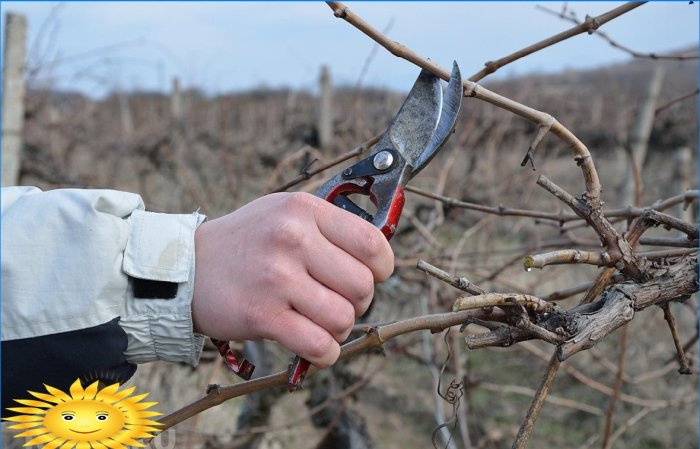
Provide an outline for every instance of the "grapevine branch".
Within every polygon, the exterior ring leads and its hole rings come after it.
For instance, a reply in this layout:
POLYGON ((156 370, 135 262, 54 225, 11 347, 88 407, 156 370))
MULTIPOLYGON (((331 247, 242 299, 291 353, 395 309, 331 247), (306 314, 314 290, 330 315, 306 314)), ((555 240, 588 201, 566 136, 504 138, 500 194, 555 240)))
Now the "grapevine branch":
POLYGON ((596 17, 591 17, 587 16, 585 21, 577 24, 572 28, 520 50, 498 60, 485 63, 485 68, 470 77, 470 81, 478 81, 502 67, 521 58, 568 39, 577 35, 585 33, 592 34, 601 26, 609 21, 618 17, 642 5, 645 2, 629 2, 612 10, 600 15, 596 17))
POLYGON ((667 322, 672 335, 677 354, 678 360, 680 367, 678 371, 681 374, 691 374, 691 372, 685 352, 681 343, 676 324, 675 319, 671 311, 668 303, 665 303, 660 306, 664 312, 664 317, 667 322))
POLYGON ((537 390, 518 432, 511 449, 523 449, 532 432, 535 423, 538 418, 546 398, 560 366, 561 363, 555 351, 551 358, 540 385, 537 390))
POLYGON ((422 260, 417 263, 417 268, 422 271, 467 293, 474 295, 481 295, 486 293, 486 291, 470 282, 466 278, 462 277, 456 278, 448 273, 422 260))
POLYGON ((610 256, 606 253, 596 253, 587 251, 573 250, 559 250, 542 254, 527 256, 524 261, 524 265, 525 269, 538 268, 542 268, 548 265, 565 264, 576 264, 580 263, 589 264, 597 266, 603 266, 608 265, 611 261, 610 256))
MULTIPOLYGON (((502 206, 491 206, 464 201, 427 191, 414 186, 408 185, 406 191, 428 198, 437 200, 449 206, 491 214, 502 216, 513 216, 528 217, 562 223, 566 223, 583 220, 580 216, 574 214, 559 212, 544 212, 535 210, 511 208, 502 206)), ((698 190, 692 189, 685 192, 644 207, 629 207, 613 209, 602 211, 607 218, 624 218, 630 220, 641 216, 648 210, 662 211, 681 203, 689 204, 698 198, 698 190)))
MULTIPOLYGON (((347 343, 341 347, 340 359, 347 359, 375 348, 381 348, 386 341, 401 335, 422 330, 429 330, 435 334, 453 326, 463 324, 470 316, 483 316, 486 312, 470 310, 465 310, 460 312, 438 314, 416 317, 365 329, 365 335, 347 343)), ((205 396, 159 420, 162 425, 160 430, 163 431, 203 411, 220 404, 227 400, 254 392, 279 386, 286 385, 288 374, 286 370, 263 377, 227 386, 215 385, 210 385, 205 396)), ((309 371, 308 375, 312 375, 320 369, 312 366, 309 371)))
MULTIPOLYGON (((684 55, 685 54, 673 54, 665 55, 654 53, 644 53, 633 50, 610 37, 604 32, 595 29, 588 33, 592 35, 594 30, 597 36, 608 42, 611 46, 620 50, 636 58, 644 58, 658 60, 691 60, 698 59, 697 53, 684 55)), ((564 12, 557 12, 538 4, 536 7, 541 10, 571 22, 579 26, 586 25, 591 19, 588 15, 584 21, 579 20, 573 12, 567 14, 564 12)), ((644 3, 635 3, 635 6, 639 6, 644 3)), ((597 21, 595 17, 592 21, 597 21)))
POLYGON ((696 96, 700 93, 700 88, 697 88, 692 91, 675 98, 660 106, 655 109, 655 116, 674 105, 689 98, 696 96))

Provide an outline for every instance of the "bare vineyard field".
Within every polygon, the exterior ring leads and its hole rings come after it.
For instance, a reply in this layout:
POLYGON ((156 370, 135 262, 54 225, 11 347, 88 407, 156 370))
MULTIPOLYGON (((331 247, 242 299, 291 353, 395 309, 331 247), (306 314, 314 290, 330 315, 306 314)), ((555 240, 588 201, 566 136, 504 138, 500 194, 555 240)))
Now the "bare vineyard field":
MULTIPOLYGON (((32 88, 27 93, 20 184, 54 188, 111 188, 141 193, 149 211, 180 213, 199 210, 212 218, 226 214, 349 151, 385 129, 406 93, 335 86, 333 94, 333 139, 322 147, 319 139, 317 95, 303 91, 260 90, 210 97, 193 89, 182 91, 182 113, 174 114, 171 96, 146 92, 119 92, 99 101, 74 93, 32 88)), ((433 431, 455 413, 461 424, 448 427, 459 447, 492 449, 510 447, 551 358, 553 345, 538 340, 469 350, 464 339, 488 332, 486 327, 470 325, 462 335, 455 326, 449 333, 412 332, 386 342, 382 350, 356 356, 308 379, 305 390, 289 395, 281 387, 239 397, 192 417, 166 433, 181 448, 330 448, 336 432, 356 433, 364 447, 431 448, 433 431), (450 391, 460 397, 454 404, 439 397, 455 378, 462 385, 450 391)), ((411 186, 443 197, 492 208, 492 214, 414 193, 407 193, 406 207, 393 246, 396 256, 395 275, 377 288, 374 306, 360 324, 376 324, 449 311, 462 292, 415 269, 421 259, 456 276, 462 276, 488 292, 526 293, 540 298, 594 280, 602 268, 592 265, 559 265, 523 270, 524 257, 563 247, 589 252, 601 251, 600 239, 590 227, 570 227, 555 220, 498 213, 512 208, 572 215, 560 201, 536 184, 543 174, 565 190, 577 196, 586 190, 570 150, 552 135, 545 137, 536 152, 534 167, 520 165, 539 129, 531 123, 475 98, 465 98, 455 133, 434 162, 412 182, 411 186)), ((672 338, 661 307, 642 309, 624 332, 620 328, 594 347, 563 362, 528 446, 534 448, 598 448, 612 397, 617 401, 611 432, 615 448, 693 448, 698 442, 697 293, 689 299, 670 303, 692 374, 680 376, 672 338), (621 371, 619 356, 622 340, 627 345, 621 371)), ((698 61, 658 61, 641 59, 592 71, 519 78, 483 83, 486 88, 554 116, 588 147, 600 176, 604 211, 631 205, 619 200, 626 184, 635 127, 659 65, 664 68, 647 154, 640 167, 640 207, 698 188, 698 96, 660 108, 697 87, 698 61)), ((131 382, 157 402, 160 411, 171 412, 204 395, 208 385, 237 383, 209 347, 198 369, 157 363, 141 366, 131 382)), ((292 356, 270 342, 242 346, 263 372, 283 371, 292 356)), ((311 192, 341 165, 288 188, 311 192)), ((678 206, 664 212, 697 224, 697 199, 685 212, 678 206)), ((644 234, 645 238, 681 238, 679 230, 658 227, 644 234)), ((563 309, 575 306, 583 297, 586 290, 557 302, 563 309)), ((613 223, 618 232, 627 232, 632 222, 624 218, 613 223)), ((639 252, 660 249, 641 242, 639 252)))

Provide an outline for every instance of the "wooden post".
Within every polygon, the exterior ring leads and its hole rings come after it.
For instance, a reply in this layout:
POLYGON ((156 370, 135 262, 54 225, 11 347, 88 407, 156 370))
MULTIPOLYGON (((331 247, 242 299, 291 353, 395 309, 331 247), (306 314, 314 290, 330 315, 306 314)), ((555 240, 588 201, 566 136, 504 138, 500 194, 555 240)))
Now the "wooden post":
POLYGON ((593 127, 597 127, 602 123, 603 105, 604 107, 603 95, 596 95, 591 101, 591 110, 590 125, 593 127))
POLYGON ((324 149, 328 147, 332 141, 333 131, 332 91, 330 73, 328 67, 324 65, 321 69, 320 82, 320 93, 318 113, 318 121, 319 143, 320 147, 324 149))
POLYGON ((20 163, 24 117, 25 82, 24 77, 26 50, 26 34, 27 22, 25 16, 13 13, 7 13, 5 19, 5 29, 3 57, 2 120, 2 167, 1 182, 2 186, 16 185, 19 181, 20 163))
POLYGON ((171 102, 170 101, 171 109, 171 119, 174 124, 178 125, 182 124, 184 114, 183 107, 183 102, 179 79, 175 77, 172 81, 171 102))
POLYGON ((70 161, 70 152, 68 148, 66 148, 65 142, 60 131, 61 123, 61 109, 52 101, 50 101, 47 108, 48 110, 48 125, 47 129, 48 135, 48 150, 51 156, 61 170, 66 171, 70 161))
MULTIPOLYGON (((695 167, 692 163, 692 156, 690 147, 681 147, 676 150, 673 158, 674 166, 674 172, 672 186, 672 191, 671 195, 679 194, 692 187, 691 182, 691 171, 695 167)), ((681 203, 674 208, 674 215, 679 218, 690 223, 694 223, 695 221, 692 207, 683 210, 684 204, 681 203)))
MULTIPOLYGON (((630 145, 635 162, 641 171, 645 161, 648 145, 649 138, 652 130, 655 116, 655 106, 662 84, 665 70, 662 66, 657 66, 654 72, 649 86, 646 100, 641 106, 635 127, 630 138, 630 145)), ((631 165, 628 162, 626 171, 620 191, 620 207, 634 205, 634 177, 631 165)))
POLYGON ((127 95, 123 92, 118 92, 118 100, 123 133, 126 138, 130 137, 133 133, 134 128, 132 116, 128 101, 127 95))

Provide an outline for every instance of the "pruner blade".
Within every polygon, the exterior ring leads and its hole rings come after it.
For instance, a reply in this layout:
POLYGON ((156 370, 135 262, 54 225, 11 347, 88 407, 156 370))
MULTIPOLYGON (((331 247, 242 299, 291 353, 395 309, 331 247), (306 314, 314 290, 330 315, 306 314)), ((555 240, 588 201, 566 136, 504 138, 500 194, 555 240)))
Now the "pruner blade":
POLYGON ((423 169, 432 159, 437 153, 445 142, 454 128, 460 110, 462 94, 463 91, 461 74, 458 66, 455 60, 453 66, 451 76, 444 97, 437 125, 428 143, 413 166, 413 176, 423 169))
POLYGON ((454 61, 450 80, 444 95, 440 86, 440 79, 427 70, 423 69, 400 110, 390 125, 386 134, 375 148, 383 148, 389 144, 400 153, 410 167, 412 172, 409 179, 422 170, 434 157, 447 139, 455 125, 460 110, 462 93, 462 80, 458 65, 454 61))

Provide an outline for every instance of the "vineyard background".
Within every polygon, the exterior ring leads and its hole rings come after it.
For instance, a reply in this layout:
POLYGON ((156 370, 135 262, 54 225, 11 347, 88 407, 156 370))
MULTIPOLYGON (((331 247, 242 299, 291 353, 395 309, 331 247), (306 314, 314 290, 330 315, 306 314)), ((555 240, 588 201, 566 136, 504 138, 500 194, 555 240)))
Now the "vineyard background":
MULTIPOLYGON (((333 85, 332 139, 321 146, 317 119, 319 98, 314 92, 265 89, 212 97, 192 88, 169 94, 146 92, 117 92, 101 100, 30 84, 26 99, 20 183, 47 189, 70 187, 119 189, 141 193, 149 210, 178 213, 199 210, 213 218, 229 212, 358 145, 385 129, 406 93, 333 85)), ((449 206, 409 192, 399 231, 392 244, 396 254, 395 276, 377 287, 375 305, 365 321, 374 323, 448 310, 459 292, 414 269, 419 258, 472 281, 489 291, 522 291, 541 296, 590 280, 599 269, 591 266, 557 266, 527 272, 522 269, 522 258, 562 238, 559 228, 527 217, 501 217, 449 206)), ((600 173, 604 199, 610 208, 628 206, 617 201, 628 163, 625 149, 654 74, 663 67, 663 79, 657 107, 698 87, 698 61, 664 61, 637 58, 628 63, 592 70, 482 82, 491 90, 553 115, 588 145, 600 173)), ((536 131, 528 122, 485 103, 465 98, 455 134, 435 161, 411 183, 415 187, 473 203, 555 212, 562 206, 534 184, 539 174, 545 174, 571 193, 581 191, 581 181, 567 148, 549 136, 538 150, 535 171, 519 165, 536 131)), ((435 376, 447 355, 443 335, 413 334, 387 342, 384 357, 373 353, 343 363, 342 373, 359 387, 334 401, 362 421, 376 448, 430 448, 438 407, 447 418, 452 410, 445 403, 436 407, 435 376)), ((632 323, 622 392, 634 399, 618 403, 616 428, 629 427, 613 445, 617 448, 692 448, 698 442, 697 349, 688 351, 693 375, 679 376, 667 324, 656 308, 632 323), (650 408, 649 414, 630 422, 642 408, 650 408)), ((547 343, 531 342, 510 347, 469 350, 463 345, 451 345, 463 362, 466 384, 460 410, 468 420, 473 448, 509 447, 550 355, 547 343)), ((554 401, 546 404, 529 448, 596 447, 609 399, 594 382, 611 388, 615 378, 618 332, 595 347, 567 361, 553 387, 554 401)), ((642 206, 697 187, 698 102, 695 96, 657 112, 642 170, 642 206)), ((156 363, 140 367, 131 383, 159 403, 158 410, 169 412, 201 396, 208 384, 237 382, 210 350, 197 369, 156 363)), ((255 448, 310 448, 325 438, 328 423, 309 419, 314 379, 309 379, 309 389, 289 396, 280 389, 267 399, 273 404, 270 422, 259 430, 255 448)), ((176 448, 229 448, 246 439, 237 430, 237 421, 248 399, 239 397, 176 426, 176 448)), ((697 300, 672 305, 684 343, 697 344, 697 300)), ((291 355, 272 345, 266 345, 264 360, 253 360, 271 370, 283 369, 291 355)), ((290 189, 311 192, 337 167, 290 189)), ((592 231, 574 231, 582 248, 598 248, 592 231)), ((448 370, 443 376, 447 383, 456 375, 448 370)), ((696 202, 688 213, 697 217, 696 202)), ((576 304, 579 295, 562 304, 576 304)), ((662 229, 648 235, 668 235, 662 229)))

